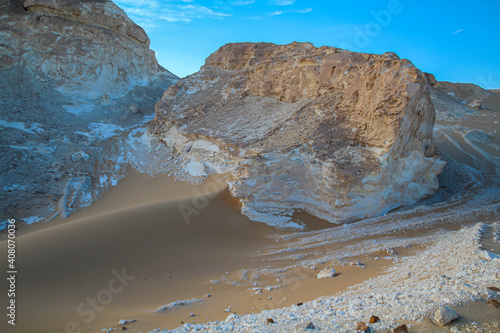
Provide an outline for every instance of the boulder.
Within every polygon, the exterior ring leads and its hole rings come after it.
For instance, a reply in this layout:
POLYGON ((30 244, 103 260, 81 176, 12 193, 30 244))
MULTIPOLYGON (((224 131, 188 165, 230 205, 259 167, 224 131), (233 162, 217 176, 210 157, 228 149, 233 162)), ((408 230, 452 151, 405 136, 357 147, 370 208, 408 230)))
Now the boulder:
POLYGON ((442 307, 437 310, 436 311, 434 315, 434 322, 439 325, 444 326, 450 323, 454 320, 458 318, 458 314, 453 309, 446 307, 442 307))
POLYGON ((213 173, 232 173, 229 181, 231 192, 242 203, 242 212, 252 219, 280 227, 301 227, 290 220, 294 210, 301 210, 334 223, 345 222, 385 213, 399 206, 413 203, 433 193, 438 187, 437 177, 445 163, 436 156, 432 141, 434 112, 425 75, 410 62, 391 53, 381 55, 356 53, 332 47, 315 47, 309 43, 278 45, 267 43, 239 43, 225 45, 209 57, 200 71, 179 81, 168 89, 156 107, 156 115, 151 131, 168 146, 175 149, 183 161, 185 178, 195 181, 213 173))
POLYGON ((0 35, 2 42, 0 49, 0 69, 6 69, 18 66, 25 67, 56 80, 61 90, 93 98, 97 98, 106 94, 110 96, 120 96, 132 89, 136 85, 145 84, 160 72, 166 72, 157 63, 154 52, 149 48, 150 41, 143 29, 130 20, 126 14, 111 1, 99 0, 78 1, 74 0, 25 0, 12 2, 11 7, 0 7, 2 18, 0 35))
MULTIPOLYGON (((79 208, 87 206, 122 178, 129 163, 146 152, 137 138, 146 132, 145 123, 154 112, 154 106, 165 90, 177 77, 158 65, 153 52, 149 47, 149 39, 143 30, 128 18, 126 14, 111 1, 101 0, 12 0, 0 2, 0 129, 1 133, 0 194, 3 204, 1 210, 2 216, 13 216, 28 223, 58 216, 66 217, 79 208)), ((5 228, 5 221, 1 220, 0 229, 5 228)), ((153 159, 141 157, 147 162, 153 159)))

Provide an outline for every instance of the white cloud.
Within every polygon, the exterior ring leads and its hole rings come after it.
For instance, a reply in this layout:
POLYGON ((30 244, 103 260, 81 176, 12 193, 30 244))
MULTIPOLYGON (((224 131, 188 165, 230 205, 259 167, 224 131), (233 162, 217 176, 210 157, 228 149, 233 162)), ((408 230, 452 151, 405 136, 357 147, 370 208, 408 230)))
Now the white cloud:
POLYGON ((272 5, 281 6, 286 6, 291 5, 295 3, 295 0, 272 0, 271 3, 272 5))
MULTIPOLYGON (((183 22, 188 23, 195 19, 208 18, 221 18, 231 16, 231 14, 214 10, 205 6, 196 4, 194 0, 172 0, 159 2, 159 0, 115 0, 116 4, 125 10, 132 20, 145 28, 151 28, 157 25, 154 23, 163 20, 169 22, 183 22)), ((241 5, 253 2, 255 0, 240 0, 236 1, 241 5)))
POLYGON ((255 2, 255 0, 232 0, 234 1, 229 1, 229 5, 234 6, 243 6, 251 4, 255 2))
POLYGON ((464 29, 460 29, 456 31, 451 34, 456 34, 464 31, 464 29))
POLYGON ((312 12, 312 8, 304 8, 306 9, 302 9, 293 11, 289 11, 289 12, 300 13, 304 14, 307 13, 312 12))
POLYGON ((178 6, 178 8, 185 11, 185 15, 199 18, 208 17, 224 17, 231 16, 231 14, 220 12, 218 12, 206 7, 197 5, 185 5, 181 6, 178 6))
POLYGON ((273 12, 269 12, 262 15, 248 18, 246 19, 254 20, 265 19, 263 18, 277 16, 287 14, 294 14, 292 13, 299 14, 304 14, 312 12, 312 8, 305 8, 303 9, 295 9, 283 11, 281 10, 277 10, 273 12))

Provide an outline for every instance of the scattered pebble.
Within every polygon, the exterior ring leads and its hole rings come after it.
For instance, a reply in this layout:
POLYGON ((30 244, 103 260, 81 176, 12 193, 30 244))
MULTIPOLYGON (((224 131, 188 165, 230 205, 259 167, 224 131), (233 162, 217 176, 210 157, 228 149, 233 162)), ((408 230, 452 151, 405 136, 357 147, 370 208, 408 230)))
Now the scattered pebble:
POLYGON ((267 324, 275 323, 275 322, 272 318, 268 318, 266 321, 267 324))
POLYGON ((434 322, 439 325, 444 326, 450 323, 454 320, 458 318, 458 315, 455 310, 452 309, 447 307, 441 307, 435 312, 434 317, 434 322))
POLYGON ((408 333, 408 329, 406 325, 404 324, 401 325, 393 329, 393 333, 408 333))
POLYGON ((316 328, 312 322, 309 322, 306 326, 305 328, 308 329, 314 329, 312 330, 316 329, 316 328))
POLYGON ((297 306, 302 306, 303 304, 304 303, 301 302, 297 303, 297 306))
POLYGON ((195 317, 195 314, 194 313, 190 313, 189 317, 195 317))
POLYGON ((335 271, 333 268, 325 268, 317 274, 317 278, 319 279, 321 278, 334 277, 336 272, 335 271))
POLYGON ((125 325, 131 323, 133 323, 137 321, 136 319, 124 320, 126 319, 123 319, 119 320, 119 325, 125 325))
POLYGON ((367 332, 369 328, 364 322, 360 321, 361 322, 358 322, 356 326, 356 330, 359 331, 367 332))
POLYGON ((369 323, 376 323, 380 321, 379 317, 378 317, 374 315, 372 315, 369 320, 369 323))
POLYGON ((489 304, 494 306, 495 307, 500 308, 500 304, 497 300, 493 299, 490 299, 486 302, 489 304))

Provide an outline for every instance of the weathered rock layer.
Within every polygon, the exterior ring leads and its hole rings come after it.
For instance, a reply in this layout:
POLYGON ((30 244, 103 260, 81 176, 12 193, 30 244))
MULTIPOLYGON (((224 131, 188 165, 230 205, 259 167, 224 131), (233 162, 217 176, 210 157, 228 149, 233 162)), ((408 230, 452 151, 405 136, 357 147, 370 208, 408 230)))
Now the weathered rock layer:
POLYGON ((138 84, 144 84, 157 75, 160 70, 153 51, 149 49, 150 41, 143 29, 130 20, 125 13, 111 1, 97 0, 78 1, 72 0, 28 0, 24 1, 12 1, 0 6, 0 26, 2 41, 0 45, 0 69, 6 69, 16 66, 28 67, 32 70, 56 79, 62 90, 92 98, 108 95, 122 95, 138 84))
POLYGON ((70 0, 18 0, 0 1, 0 156, 0 198, 2 202, 0 230, 9 217, 29 223, 57 216, 66 217, 77 209, 88 205, 122 177, 128 165, 147 153, 147 144, 143 145, 147 121, 151 120, 155 104, 169 85, 177 80, 176 76, 159 66, 149 46, 149 39, 143 30, 132 22, 113 2, 101 0, 74 1, 70 0))
POLYGON ((399 59, 393 52, 380 55, 355 53, 331 47, 317 48, 307 43, 294 43, 286 45, 244 43, 226 45, 210 56, 199 72, 181 80, 167 90, 157 106, 153 132, 182 156, 186 173, 193 178, 215 173, 231 172, 231 191, 243 204, 242 211, 252 219, 280 226, 289 226, 293 210, 303 210, 332 222, 342 222, 384 213, 398 206, 412 203, 433 193, 438 187, 437 176, 443 167, 431 142, 434 114, 425 76, 407 60, 399 59))

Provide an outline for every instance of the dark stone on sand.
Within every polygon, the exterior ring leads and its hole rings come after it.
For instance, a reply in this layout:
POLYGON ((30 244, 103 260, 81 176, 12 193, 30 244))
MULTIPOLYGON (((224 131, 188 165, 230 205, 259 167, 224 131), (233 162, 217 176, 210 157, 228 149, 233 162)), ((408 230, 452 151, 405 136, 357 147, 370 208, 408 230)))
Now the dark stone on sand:
POLYGON ((359 331, 367 332, 369 328, 364 322, 360 321, 361 322, 358 322, 356 326, 356 330, 359 331))
POLYGON ((495 307, 500 308, 500 304, 499 301, 498 301, 494 299, 491 299, 487 301, 487 303, 494 306, 495 307))
POLYGON ((312 322, 311 322, 307 324, 306 329, 316 329, 316 328, 312 322))
POLYGON ((408 329, 406 325, 404 324, 402 325, 401 325, 393 329, 393 333, 408 333, 408 329))
POLYGON ((369 320, 369 323, 376 323, 380 321, 379 317, 374 315, 372 315, 369 320))

